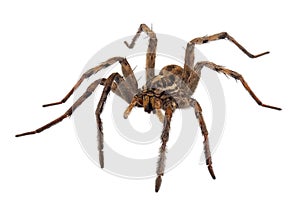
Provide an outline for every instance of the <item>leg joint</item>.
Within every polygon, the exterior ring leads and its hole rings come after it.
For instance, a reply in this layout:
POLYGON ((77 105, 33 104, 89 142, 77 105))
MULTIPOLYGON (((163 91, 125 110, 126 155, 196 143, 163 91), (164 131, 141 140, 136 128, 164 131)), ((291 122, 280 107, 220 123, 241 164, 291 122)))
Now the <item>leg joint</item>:
POLYGON ((228 33, 226 32, 221 32, 218 37, 220 39, 224 39, 228 37, 228 33))
POLYGON ((230 71, 229 74, 229 75, 235 79, 239 80, 243 80, 243 79, 242 75, 234 71, 230 71))

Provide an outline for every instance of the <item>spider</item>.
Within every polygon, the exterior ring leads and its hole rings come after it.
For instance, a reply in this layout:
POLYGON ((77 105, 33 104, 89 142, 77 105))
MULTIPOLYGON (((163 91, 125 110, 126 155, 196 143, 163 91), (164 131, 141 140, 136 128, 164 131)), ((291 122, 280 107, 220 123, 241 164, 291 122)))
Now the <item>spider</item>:
POLYGON ((149 38, 149 42, 146 57, 146 84, 139 89, 137 80, 129 63, 125 57, 113 57, 88 70, 84 73, 66 96, 61 101, 43 105, 43 107, 57 105, 65 103, 68 99, 84 80, 101 70, 115 63, 119 62, 121 66, 123 76, 116 72, 105 78, 98 79, 92 83, 78 100, 61 116, 36 130, 16 135, 18 137, 39 133, 47 129, 60 122, 64 119, 71 116, 74 111, 90 96, 99 85, 104 86, 100 100, 95 111, 97 124, 99 160, 101 168, 104 168, 103 137, 103 132, 102 121, 100 116, 103 110, 108 95, 111 91, 122 98, 129 104, 123 115, 126 120, 134 107, 143 107, 145 112, 156 114, 163 123, 163 128, 161 136, 161 144, 157 164, 155 186, 155 192, 159 191, 164 173, 165 168, 167 145, 169 138, 170 124, 173 113, 177 109, 193 107, 204 139, 203 144, 207 168, 212 178, 216 179, 212 165, 212 159, 209 144, 208 133, 202 113, 201 105, 192 96, 197 86, 201 76, 201 71, 204 67, 226 75, 240 81, 245 89, 256 102, 260 106, 277 110, 281 110, 281 108, 264 104, 253 92, 241 74, 209 61, 200 61, 194 64, 194 49, 196 44, 201 45, 213 41, 227 39, 237 46, 241 51, 251 58, 256 58, 270 53, 266 52, 255 55, 250 53, 232 37, 227 32, 223 32, 208 36, 195 38, 188 42, 185 51, 185 58, 183 67, 176 65, 168 65, 162 68, 157 76, 155 73, 155 65, 157 41, 156 34, 145 24, 141 24, 138 29, 130 44, 125 41, 125 45, 129 48, 133 48, 137 40, 143 31, 149 38), (164 109, 164 115, 160 111, 164 109))

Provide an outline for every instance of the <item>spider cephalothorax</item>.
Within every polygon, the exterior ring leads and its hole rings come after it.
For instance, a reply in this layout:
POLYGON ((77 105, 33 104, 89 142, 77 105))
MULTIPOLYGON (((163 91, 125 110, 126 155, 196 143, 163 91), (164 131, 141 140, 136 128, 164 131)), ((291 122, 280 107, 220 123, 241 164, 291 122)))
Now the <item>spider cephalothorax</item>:
POLYGON ((185 53, 185 60, 183 68, 177 65, 168 65, 161 69, 160 73, 156 76, 154 70, 155 64, 157 41, 155 33, 145 24, 141 24, 131 43, 124 42, 128 48, 133 48, 141 32, 145 32, 149 37, 149 43, 146 58, 146 83, 142 88, 138 88, 138 84, 131 67, 126 59, 122 57, 113 57, 103 62, 84 73, 71 90, 61 101, 44 105, 45 107, 64 103, 73 93, 84 80, 99 71, 117 62, 121 65, 123 77, 118 73, 113 73, 107 78, 102 78, 95 81, 89 86, 84 94, 61 116, 49 123, 35 130, 16 135, 16 137, 38 133, 58 123, 72 114, 94 91, 100 85, 104 86, 102 94, 95 113, 98 130, 98 141, 99 161, 102 169, 104 166, 102 121, 100 117, 106 100, 108 95, 111 90, 116 94, 126 101, 129 105, 124 113, 124 118, 128 117, 133 107, 143 107, 145 112, 157 114, 161 122, 163 122, 163 128, 161 136, 161 146, 159 150, 159 155, 156 172, 157 176, 155 186, 156 193, 160 188, 165 169, 166 151, 166 145, 169 138, 170 124, 173 112, 177 109, 192 107, 198 120, 204 140, 203 141, 207 167, 212 178, 215 179, 215 175, 213 170, 208 138, 208 132, 203 118, 201 106, 192 96, 197 86, 201 76, 201 70, 206 67, 217 72, 223 73, 227 76, 232 77, 240 81, 253 99, 261 106, 273 109, 280 110, 280 108, 264 104, 260 101, 240 74, 234 71, 207 61, 200 61, 195 64, 194 57, 194 50, 195 44, 204 44, 214 40, 227 39, 233 43, 247 55, 251 58, 255 58, 270 53, 266 52, 256 55, 250 53, 226 32, 216 34, 192 39, 187 45, 185 53), (160 111, 164 110, 164 115, 160 111))

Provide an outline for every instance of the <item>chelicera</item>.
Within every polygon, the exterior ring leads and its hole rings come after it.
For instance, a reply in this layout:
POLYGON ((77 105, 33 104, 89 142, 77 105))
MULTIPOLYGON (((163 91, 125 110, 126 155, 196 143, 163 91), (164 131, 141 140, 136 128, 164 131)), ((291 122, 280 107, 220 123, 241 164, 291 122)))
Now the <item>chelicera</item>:
POLYGON ((208 133, 202 113, 201 105, 192 96, 197 86, 201 76, 201 71, 204 67, 226 75, 240 81, 246 90, 255 101, 261 106, 277 110, 281 110, 280 108, 264 104, 253 92, 241 74, 209 61, 200 61, 195 64, 194 57, 194 48, 196 44, 201 45, 213 41, 225 39, 229 40, 248 56, 251 58, 256 58, 269 53, 268 51, 257 55, 252 55, 232 37, 228 33, 223 32, 208 36, 195 38, 188 42, 186 47, 184 65, 183 67, 176 65, 168 65, 161 69, 159 74, 155 76, 155 65, 157 41, 156 35, 146 24, 141 24, 136 34, 133 38, 130 44, 125 42, 126 47, 133 48, 142 31, 149 36, 149 42, 146 57, 146 84, 139 89, 137 80, 129 63, 124 57, 113 57, 105 61, 85 72, 66 96, 61 101, 44 105, 43 107, 51 106, 61 104, 67 101, 68 99, 84 80, 95 74, 101 70, 118 62, 121 66, 123 76, 116 72, 111 74, 108 78, 102 78, 95 81, 90 85, 82 96, 61 116, 49 123, 35 130, 16 135, 17 137, 39 133, 62 121, 64 119, 71 116, 74 111, 90 96, 99 85, 104 86, 96 111, 95 110, 97 124, 99 160, 101 168, 104 168, 103 135, 102 121, 100 116, 103 110, 108 94, 112 91, 126 101, 129 105, 124 113, 124 118, 127 118, 134 107, 139 107, 143 108, 145 112, 156 114, 163 123, 163 128, 161 136, 161 146, 160 146, 156 172, 157 176, 155 183, 155 191, 158 192, 160 188, 165 168, 167 144, 169 138, 170 124, 174 110, 179 109, 192 107, 195 111, 195 115, 198 120, 204 139, 203 144, 207 167, 212 178, 216 179, 212 165, 212 160, 209 145, 208 133), (164 114, 160 111, 163 110, 164 114))

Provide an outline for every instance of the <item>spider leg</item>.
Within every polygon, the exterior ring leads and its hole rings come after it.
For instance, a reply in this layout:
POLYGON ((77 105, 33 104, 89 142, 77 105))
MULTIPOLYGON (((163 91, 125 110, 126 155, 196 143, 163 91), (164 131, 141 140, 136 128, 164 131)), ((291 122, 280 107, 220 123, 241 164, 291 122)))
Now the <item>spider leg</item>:
POLYGON ((95 81, 94 81, 87 89, 83 95, 69 108, 64 114, 54 120, 39 128, 33 131, 27 132, 21 134, 17 134, 16 137, 22 137, 20 136, 30 135, 34 134, 39 133, 47 129, 60 122, 64 119, 71 116, 72 114, 77 108, 79 106, 93 93, 97 86, 101 84, 102 85, 105 83, 106 79, 99 79, 95 81))
MULTIPOLYGON (((134 95, 134 93, 130 87, 128 81, 127 83, 127 78, 125 81, 123 77, 119 77, 121 78, 115 79, 117 80, 113 82, 111 88, 112 92, 114 93, 128 103, 130 103, 131 100, 134 95)), ((103 83, 100 84, 104 86, 106 79, 107 78, 103 78, 103 83)))
POLYGON ((219 40, 226 39, 230 41, 234 44, 243 52, 249 57, 252 58, 256 58, 267 54, 270 52, 265 52, 255 55, 254 55, 249 52, 239 43, 232 37, 226 32, 222 32, 213 35, 200 37, 192 39, 187 45, 185 53, 185 57, 184 70, 183 80, 187 82, 188 83, 188 87, 194 92, 197 86, 200 76, 195 76, 193 72, 194 60, 194 52, 195 44, 201 45, 209 42, 219 40))
POLYGON ((133 108, 134 107, 135 107, 138 101, 137 97, 133 97, 133 98, 129 105, 124 112, 123 117, 125 118, 123 119, 127 119, 133 108))
POLYGON ((157 171, 156 169, 157 177, 155 183, 155 192, 158 192, 160 188, 162 181, 162 176, 164 175, 166 156, 166 149, 167 151, 166 145, 169 138, 170 124, 173 112, 175 111, 175 109, 171 104, 169 105, 168 105, 165 111, 164 123, 163 124, 163 129, 161 137, 162 144, 159 150, 159 158, 157 164, 157 171))
POLYGON ((204 151, 206 160, 206 164, 208 168, 210 174, 213 179, 216 179, 213 169, 212 165, 212 161, 210 149, 209 144, 208 133, 204 119, 202 114, 202 110, 200 105, 196 100, 191 98, 190 101, 190 106, 192 106, 194 108, 196 117, 198 119, 202 134, 204 137, 203 146, 204 144, 204 151))
MULTIPOLYGON (((136 106, 137 102, 137 98, 134 97, 130 103, 129 104, 129 105, 124 112, 123 117, 125 118, 123 119, 127 119, 133 108, 134 107, 136 106)), ((157 109, 153 110, 153 113, 156 114, 156 115, 161 123, 164 123, 164 115, 162 114, 161 109, 157 109)))
POLYGON ((249 52, 240 44, 232 37, 226 32, 223 32, 208 36, 198 37, 193 39, 187 44, 185 58, 185 65, 186 65, 191 68, 193 68, 192 67, 194 63, 194 50, 195 44, 201 45, 209 42, 219 40, 226 39, 230 41, 234 44, 249 57, 252 58, 256 58, 264 55, 269 53, 268 51, 255 55, 254 55, 249 52))
POLYGON ((97 108, 95 112, 96 116, 97 125, 98 129, 98 143, 99 159, 100 165, 102 169, 104 166, 104 160, 103 149, 104 147, 103 142, 104 144, 103 137, 103 128, 101 118, 100 116, 103 110, 105 102, 113 84, 114 80, 117 80, 121 78, 121 76, 117 73, 113 73, 106 79, 100 100, 97 106, 97 108))
MULTIPOLYGON (((123 73, 126 80, 126 84, 127 82, 132 92, 132 96, 137 90, 138 86, 137 81, 129 64, 126 58, 120 57, 114 57, 109 59, 90 69, 84 73, 69 92, 61 101, 47 104, 43 105, 43 107, 45 107, 62 104, 66 102, 69 98, 80 85, 84 80, 88 78, 92 75, 95 74, 101 70, 110 66, 117 62, 121 63, 122 69, 122 73, 123 73)), ((128 100, 130 101, 132 97, 130 99, 125 99, 128 103, 128 100)), ((127 97, 129 97, 128 94, 127 97)))
POLYGON ((244 79, 242 75, 236 72, 225 68, 225 67, 217 65, 211 62, 205 61, 200 62, 196 63, 195 67, 195 71, 201 71, 201 70, 204 66, 209 68, 210 69, 220 73, 224 73, 227 77, 228 76, 235 78, 235 79, 240 81, 244 87, 255 101, 256 101, 257 104, 263 107, 271 108, 272 109, 281 110, 281 108, 269 105, 267 105, 261 102, 261 100, 256 96, 247 83, 244 79))
POLYGON ((164 116, 161 110, 162 109, 157 109, 156 108, 155 113, 161 123, 165 122, 164 121, 164 116))
POLYGON ((125 41, 125 45, 129 48, 133 48, 137 39, 138 39, 141 33, 142 32, 146 33, 149 37, 149 42, 146 57, 146 81, 148 81, 154 77, 155 73, 155 63, 156 53, 157 41, 156 34, 145 24, 141 24, 136 34, 133 38, 130 44, 129 43, 125 41))
POLYGON ((231 36, 226 32, 222 32, 213 35, 201 37, 195 38, 194 39, 190 41, 190 43, 197 44, 203 44, 207 43, 211 41, 222 40, 222 39, 226 39, 230 41, 234 44, 249 57, 252 58, 256 58, 264 55, 269 53, 268 51, 266 52, 261 53, 256 55, 254 55, 249 52, 239 43, 231 36))

